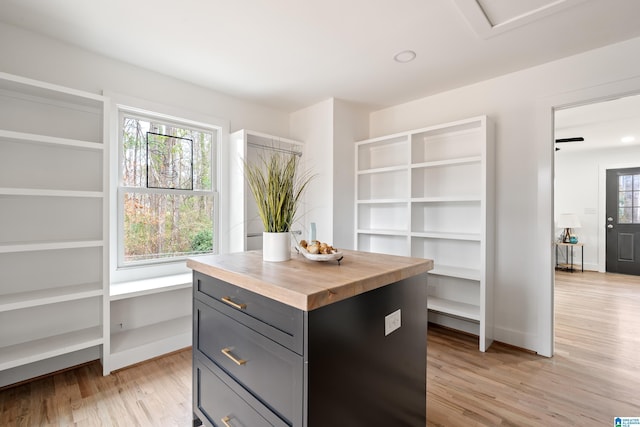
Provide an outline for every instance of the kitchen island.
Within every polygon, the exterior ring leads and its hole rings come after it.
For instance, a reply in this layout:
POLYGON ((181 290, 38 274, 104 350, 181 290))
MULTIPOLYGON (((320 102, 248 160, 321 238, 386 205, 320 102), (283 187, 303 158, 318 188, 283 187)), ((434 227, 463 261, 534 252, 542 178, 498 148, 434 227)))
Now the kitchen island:
POLYGON ((424 426, 426 422, 426 392, 427 272, 434 267, 431 260, 343 250, 342 261, 314 262, 294 253, 289 261, 274 263, 263 262, 261 251, 199 257, 188 260, 187 265, 194 270, 193 394, 194 425, 201 423, 210 426, 287 426, 302 427, 347 426, 424 426))

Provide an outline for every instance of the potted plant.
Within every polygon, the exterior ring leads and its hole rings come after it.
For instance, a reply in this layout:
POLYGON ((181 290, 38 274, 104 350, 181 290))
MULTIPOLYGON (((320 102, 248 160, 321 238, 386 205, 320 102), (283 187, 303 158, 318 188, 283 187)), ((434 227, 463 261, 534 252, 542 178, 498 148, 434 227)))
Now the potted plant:
POLYGON ((296 154, 274 152, 267 156, 261 157, 259 163, 253 164, 245 161, 245 178, 257 205, 258 213, 264 226, 263 239, 263 261, 287 261, 291 255, 290 231, 304 192, 313 177, 309 172, 298 172, 300 158, 296 154))

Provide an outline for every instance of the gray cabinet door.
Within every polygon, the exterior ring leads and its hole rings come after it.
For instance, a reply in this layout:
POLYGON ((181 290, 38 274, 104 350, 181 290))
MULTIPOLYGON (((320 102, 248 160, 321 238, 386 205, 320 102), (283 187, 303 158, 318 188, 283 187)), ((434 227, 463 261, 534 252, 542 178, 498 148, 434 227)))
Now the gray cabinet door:
MULTIPOLYGON (((278 419, 274 414, 270 414, 264 409, 262 414, 246 401, 252 401, 251 396, 246 393, 242 394, 242 389, 239 395, 227 385, 223 379, 224 375, 220 372, 216 373, 204 363, 196 358, 194 362, 194 376, 195 396, 194 407, 200 416, 205 425, 221 426, 229 425, 235 427, 286 427, 285 423, 278 419)), ((255 402, 253 404, 259 408, 261 406, 255 402)))
POLYGON ((194 289, 195 297, 210 306, 299 354, 303 353, 303 312, 295 308, 252 292, 194 271, 194 289))
POLYGON ((196 316, 195 349, 200 352, 236 381, 253 394, 266 406, 292 425, 301 425, 303 401, 303 361, 302 357, 200 301, 195 301, 194 316, 196 316))

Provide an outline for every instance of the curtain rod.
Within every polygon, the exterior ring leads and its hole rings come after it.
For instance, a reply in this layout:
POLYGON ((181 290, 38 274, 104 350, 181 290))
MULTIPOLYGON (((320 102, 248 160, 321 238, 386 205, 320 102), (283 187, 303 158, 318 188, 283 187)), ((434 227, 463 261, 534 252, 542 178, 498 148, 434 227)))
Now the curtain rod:
POLYGON ((250 146, 263 149, 290 154, 300 157, 302 156, 302 153, 298 151, 292 150, 276 147, 258 144, 257 143, 247 142, 247 145, 250 146))

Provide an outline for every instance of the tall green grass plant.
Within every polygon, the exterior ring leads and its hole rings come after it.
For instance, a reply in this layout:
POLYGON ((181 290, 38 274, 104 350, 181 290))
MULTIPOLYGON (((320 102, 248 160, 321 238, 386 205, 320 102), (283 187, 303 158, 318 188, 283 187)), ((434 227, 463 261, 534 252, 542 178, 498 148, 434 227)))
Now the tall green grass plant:
POLYGON ((253 164, 245 161, 245 178, 256 202, 259 215, 263 223, 265 232, 289 232, 292 226, 304 192, 314 176, 307 171, 303 172, 298 171, 300 159, 297 155, 275 152, 267 156, 262 156, 259 162, 253 164))

